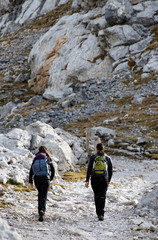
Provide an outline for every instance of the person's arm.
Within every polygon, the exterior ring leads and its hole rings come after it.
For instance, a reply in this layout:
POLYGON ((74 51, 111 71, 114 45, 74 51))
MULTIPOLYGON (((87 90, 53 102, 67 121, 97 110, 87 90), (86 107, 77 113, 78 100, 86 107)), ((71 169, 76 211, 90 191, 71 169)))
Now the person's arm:
POLYGON ((49 163, 51 173, 50 180, 54 180, 53 179, 55 175, 55 170, 54 166, 52 162, 52 159, 48 157, 48 165, 49 163))
POLYGON ((110 183, 113 173, 113 169, 112 162, 110 157, 105 157, 107 158, 108 170, 108 183, 110 183))
POLYGON ((89 180, 92 173, 94 158, 95 160, 95 156, 92 156, 89 161, 89 164, 88 165, 86 178, 85 187, 88 188, 89 184, 89 180))
POLYGON ((30 169, 29 176, 29 182, 32 188, 33 184, 33 175, 32 164, 30 169))

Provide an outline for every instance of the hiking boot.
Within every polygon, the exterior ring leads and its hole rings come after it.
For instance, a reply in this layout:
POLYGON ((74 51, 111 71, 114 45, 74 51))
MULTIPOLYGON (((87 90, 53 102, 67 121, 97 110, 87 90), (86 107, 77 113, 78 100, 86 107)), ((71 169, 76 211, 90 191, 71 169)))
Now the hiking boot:
POLYGON ((43 222, 41 221, 43 221, 44 211, 42 210, 40 210, 39 215, 39 221, 43 222))
POLYGON ((100 215, 98 215, 98 217, 99 221, 103 221, 104 220, 104 216, 100 215))

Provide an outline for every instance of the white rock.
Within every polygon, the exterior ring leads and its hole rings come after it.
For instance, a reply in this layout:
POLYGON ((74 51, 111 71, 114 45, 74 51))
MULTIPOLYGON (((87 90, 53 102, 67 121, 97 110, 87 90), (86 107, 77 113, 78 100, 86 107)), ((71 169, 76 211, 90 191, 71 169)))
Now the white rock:
POLYGON ((113 72, 114 76, 116 74, 123 73, 127 73, 129 70, 130 69, 127 61, 123 62, 119 64, 117 65, 119 66, 116 66, 113 72))
POLYGON ((120 46, 112 48, 111 48, 108 53, 109 53, 109 54, 113 59, 114 60, 116 61, 127 56, 129 53, 129 48, 126 46, 120 46))
POLYGON ((71 149, 67 143, 62 139, 50 125, 37 121, 38 122, 29 125, 26 129, 29 133, 34 135, 38 135, 42 138, 41 139, 38 146, 42 145, 46 146, 52 157, 52 158, 55 157, 58 159, 59 159, 58 166, 58 170, 65 171, 73 167, 73 165, 77 162, 77 158, 74 155, 71 149))
POLYGON ((21 236, 12 228, 10 227, 6 221, 1 218, 0 219, 0 234, 1 232, 0 239, 3 240, 22 240, 21 236))
POLYGON ((69 133, 61 129, 57 128, 55 129, 57 133, 62 139, 68 143, 72 150, 72 151, 78 160, 80 160, 80 162, 85 162, 87 157, 85 155, 85 149, 84 142, 85 144, 85 139, 81 138, 77 138, 76 136, 72 135, 69 133))
POLYGON ((58 137, 58 136, 55 131, 50 125, 43 123, 39 121, 36 122, 31 124, 26 127, 26 131, 31 135, 31 134, 33 135, 37 135, 41 137, 41 138, 45 138, 48 135, 54 135, 57 139, 58 137))
POLYGON ((152 36, 148 36, 147 38, 140 41, 136 43, 129 46, 129 50, 131 54, 134 54, 139 53, 144 50, 145 50, 152 40, 154 38, 152 36))
POLYGON ((71 149, 67 143, 60 138, 56 139, 55 138, 53 139, 52 135, 48 135, 41 143, 41 145, 47 146, 46 147, 50 153, 53 160, 53 157, 55 157, 59 159, 58 168, 59 171, 63 171, 70 170, 72 167, 77 161, 77 160, 73 154, 71 149))
POLYGON ((142 104, 142 103, 145 98, 145 96, 139 95, 134 95, 133 100, 131 102, 135 104, 142 104))
POLYGON ((3 174, 2 176, 0 173, 0 183, 6 184, 7 182, 7 177, 3 174))
POLYGON ((114 146, 115 144, 113 139, 109 139, 108 142, 108 146, 114 146))
POLYGON ((139 202, 137 206, 139 208, 146 207, 150 209, 152 209, 156 211, 158 210, 158 186, 155 186, 153 190, 149 193, 144 194, 142 198, 139 202))
POLYGON ((117 26, 110 27, 105 29, 104 31, 104 35, 109 46, 111 46, 111 48, 122 45, 129 45, 137 42, 141 40, 141 36, 131 27, 133 26, 125 25, 115 25, 117 26))
POLYGON ((26 179, 27 179, 27 175, 25 171, 19 167, 16 166, 15 169, 12 170, 9 176, 10 176, 10 178, 17 182, 24 184, 26 179))
POLYGON ((10 0, 1 0, 0 3, 0 9, 8 9, 9 1, 10 0))
POLYGON ((7 104, 1 107, 0 108, 0 118, 2 118, 6 117, 8 113, 10 113, 15 106, 15 104, 11 102, 8 102, 7 104))
POLYGON ((13 142, 14 140, 14 146, 9 146, 9 144, 7 144, 7 147, 11 149, 15 148, 13 147, 25 148, 29 148, 30 144, 31 136, 27 131, 20 129, 16 129, 18 128, 14 129, 8 133, 6 135, 7 138, 13 142))
POLYGON ((153 53, 150 58, 147 64, 145 66, 144 64, 143 71, 144 72, 146 72, 144 73, 149 72, 158 72, 158 55, 153 53))
POLYGON ((105 138, 115 137, 116 135, 115 131, 111 129, 104 127, 95 127, 91 128, 91 134, 92 138, 94 135, 98 135, 100 137, 107 137, 105 138))
POLYGON ((138 12, 136 16, 137 22, 143 24, 147 26, 149 26, 154 23, 154 16, 155 14, 158 10, 158 1, 145 1, 143 5, 142 5, 144 9, 143 10, 143 11, 138 12))

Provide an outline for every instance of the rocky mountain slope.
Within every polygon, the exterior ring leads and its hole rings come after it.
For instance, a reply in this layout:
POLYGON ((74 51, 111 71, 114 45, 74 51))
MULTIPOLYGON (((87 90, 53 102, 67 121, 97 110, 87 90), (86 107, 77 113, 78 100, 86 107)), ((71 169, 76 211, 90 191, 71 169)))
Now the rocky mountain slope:
MULTIPOLYGON (((60 127, 79 136, 85 136, 85 129, 97 126, 109 127, 117 132, 116 136, 113 140, 111 152, 123 146, 128 154, 128 149, 132 144, 132 149, 137 149, 138 138, 142 136, 141 151, 152 158, 157 158, 157 58, 157 9, 158 1, 114 1, 91 1, 87 3, 80 1, 67 1, 67 3, 60 1, 56 8, 43 14, 42 10, 32 19, 28 20, 32 9, 32 1, 21 2, 15 1, 9 5, 9 11, 3 7, 3 14, 1 18, 1 89, 1 133, 16 127, 26 126, 32 122, 40 120, 49 124, 54 127, 60 127), (30 8, 26 11, 25 19, 22 13, 27 2, 30 2, 30 8), (13 25, 17 27, 18 31, 14 30, 13 25)), ((105 144, 110 139, 103 138, 105 144)), ((45 10, 49 1, 45 1, 45 10)))

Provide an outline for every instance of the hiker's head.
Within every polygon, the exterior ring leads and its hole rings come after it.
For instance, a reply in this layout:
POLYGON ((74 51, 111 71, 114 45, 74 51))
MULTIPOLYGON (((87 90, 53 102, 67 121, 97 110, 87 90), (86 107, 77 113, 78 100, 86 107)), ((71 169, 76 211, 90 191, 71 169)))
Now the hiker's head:
POLYGON ((103 151, 103 147, 102 143, 98 143, 96 147, 97 150, 99 151, 103 151))
POLYGON ((40 146, 39 148, 39 152, 45 153, 47 150, 45 146, 40 146))
POLYGON ((41 153, 45 153, 47 156, 51 158, 50 154, 48 152, 46 147, 44 146, 40 146, 39 149, 40 154, 41 153))

